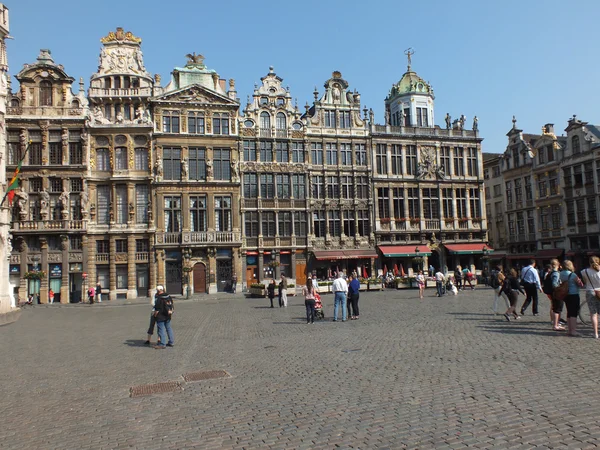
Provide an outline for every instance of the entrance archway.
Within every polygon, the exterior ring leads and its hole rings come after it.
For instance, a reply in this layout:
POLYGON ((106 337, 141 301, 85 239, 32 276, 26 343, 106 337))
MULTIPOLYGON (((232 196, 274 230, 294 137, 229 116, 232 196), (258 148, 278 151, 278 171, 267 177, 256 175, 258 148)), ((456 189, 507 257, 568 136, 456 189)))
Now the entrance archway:
POLYGON ((193 268, 193 285, 194 293, 207 293, 206 284, 206 267, 204 263, 196 263, 193 268))

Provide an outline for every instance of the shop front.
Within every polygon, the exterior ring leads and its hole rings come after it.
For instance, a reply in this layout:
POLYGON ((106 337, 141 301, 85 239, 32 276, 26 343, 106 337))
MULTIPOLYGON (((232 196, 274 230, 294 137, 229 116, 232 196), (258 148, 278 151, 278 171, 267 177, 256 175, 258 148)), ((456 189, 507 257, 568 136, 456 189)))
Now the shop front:
POLYGON ((448 254, 448 266, 449 270, 453 270, 460 265, 463 269, 466 268, 479 270, 483 270, 489 262, 489 259, 494 250, 488 246, 485 242, 480 242, 478 243, 444 244, 444 246, 448 254))
POLYGON ((348 250, 328 250, 318 251, 316 250, 312 252, 313 257, 309 261, 309 275, 316 275, 318 280, 324 280, 334 278, 336 273, 341 271, 346 274, 351 274, 355 272, 361 277, 367 278, 372 277, 376 277, 374 261, 378 256, 377 251, 370 249, 363 250, 353 249, 348 250))
POLYGON ((429 259, 433 253, 427 245, 394 245, 392 246, 379 246, 378 248, 382 255, 382 264, 381 268, 384 275, 391 271, 394 276, 411 276, 421 270, 427 270, 430 262, 429 259))

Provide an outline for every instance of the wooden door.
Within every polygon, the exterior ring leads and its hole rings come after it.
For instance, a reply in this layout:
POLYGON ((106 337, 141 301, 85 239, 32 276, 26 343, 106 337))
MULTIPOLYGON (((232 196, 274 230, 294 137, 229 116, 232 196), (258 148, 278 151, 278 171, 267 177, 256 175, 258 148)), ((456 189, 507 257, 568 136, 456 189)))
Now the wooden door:
POLYGON ((257 283, 258 281, 255 277, 255 273, 257 269, 257 266, 247 266, 246 271, 246 283, 248 290, 253 283, 257 283))
POLYGON ((298 286, 305 285, 307 277, 306 272, 306 263, 304 262, 302 263, 296 263, 296 285, 298 286))
POLYGON ((206 272, 204 264, 200 263, 196 263, 193 269, 193 279, 194 293, 206 293, 206 272))

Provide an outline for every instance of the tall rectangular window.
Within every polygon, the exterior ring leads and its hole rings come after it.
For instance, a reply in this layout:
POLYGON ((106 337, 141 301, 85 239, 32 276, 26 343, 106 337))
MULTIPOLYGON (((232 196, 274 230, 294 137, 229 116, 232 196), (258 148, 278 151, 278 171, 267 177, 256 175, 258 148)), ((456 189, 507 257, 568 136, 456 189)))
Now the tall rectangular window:
POLYGON ((353 180, 351 176, 342 176, 340 177, 341 185, 341 198, 349 199, 353 199, 354 197, 353 180))
POLYGON ((344 143, 340 144, 340 152, 341 164, 344 166, 351 166, 352 164, 352 154, 351 145, 349 144, 344 143))
POLYGON ((243 188, 244 198, 258 198, 258 193, 257 174, 255 173, 243 173, 243 188))
POLYGON ((326 178, 327 190, 327 198, 332 199, 338 199, 340 195, 340 191, 339 178, 336 176, 327 176, 326 178))
POLYGON ((127 148, 123 147, 118 147, 116 148, 115 149, 115 155, 114 164, 115 170, 119 171, 123 171, 128 169, 127 164, 127 148))
POLYGON ((49 148, 50 154, 49 163, 55 165, 62 165, 63 161, 61 160, 63 159, 62 144, 61 142, 52 142, 49 144, 49 148))
POLYGON ((556 204, 551 206, 551 211, 552 229, 557 230, 562 226, 562 221, 561 206, 556 204))
POLYGON ((356 189, 355 193, 357 198, 362 199, 369 198, 369 182, 368 177, 364 176, 356 176, 355 179, 356 185, 356 189))
POLYGON ((189 180, 202 181, 206 180, 206 149, 202 147, 189 147, 189 156, 188 160, 189 174, 188 173, 189 180))
POLYGON ((215 227, 216 231, 232 231, 232 211, 231 196, 215 196, 214 202, 215 212, 215 227))
POLYGON ((287 142, 278 142, 280 141, 276 142, 276 161, 279 162, 289 162, 289 157, 288 146, 287 142))
POLYGON ((396 219, 406 218, 404 203, 404 188, 393 188, 392 191, 393 216, 396 219))
POLYGON ((97 187, 97 224, 109 224, 110 217, 109 216, 109 206, 111 201, 111 197, 110 186, 101 185, 97 187))
POLYGON ((274 198, 275 193, 274 186, 274 178, 273 174, 266 174, 262 173, 264 174, 260 174, 260 194, 261 198, 266 199, 270 199, 274 198))
POLYGON ((308 231, 307 226, 307 217, 306 212, 294 212, 294 236, 306 236, 308 231))
POLYGON ((142 184, 138 184, 135 186, 136 204, 136 223, 140 224, 143 223, 148 223, 148 211, 149 193, 149 189, 148 185, 142 184))
POLYGON ((378 208, 379 218, 385 219, 386 218, 390 218, 389 188, 377 188, 377 196, 378 208))
POLYGON ((478 168, 477 153, 477 149, 471 147, 467 149, 467 172, 468 176, 478 176, 478 168))
POLYGON ((315 237, 322 238, 326 237, 326 218, 324 210, 318 210, 313 212, 313 230, 315 237))
POLYGON ((462 147, 454 147, 454 175, 457 176, 464 176, 464 148, 462 147))
POLYGON ((281 211, 277 213, 278 217, 278 236, 288 237, 292 235, 292 212, 287 212, 281 211))
POLYGON ((439 196, 438 189, 432 188, 422 188, 423 208, 423 217, 426 219, 439 219, 439 196))
POLYGON ((205 121, 204 114, 200 112, 188 112, 188 134, 196 134, 203 135, 205 132, 205 121))
POLYGON ((450 188, 443 188, 442 191, 442 196, 443 214, 444 218, 451 218, 455 217, 453 203, 453 190, 450 188))
POLYGON ((229 117, 227 113, 214 113, 213 116, 213 135, 229 135, 230 131, 229 130, 229 117))
POLYGON ((451 172, 450 149, 450 147, 444 146, 440 148, 440 165, 444 172, 445 176, 450 176, 451 172))
POLYGON ((134 167, 136 171, 149 171, 148 152, 147 148, 135 148, 134 153, 134 167))
POLYGON ((179 111, 169 110, 165 110, 163 113, 163 133, 180 133, 180 122, 179 111))
POLYGON ((261 225, 262 227, 262 235, 266 237, 274 237, 276 229, 275 224, 275 212, 269 212, 265 211, 261 213, 262 217, 261 225))
POLYGON ((214 175, 214 180, 220 180, 231 181, 231 161, 230 150, 222 148, 222 149, 215 148, 213 151, 214 175))
POLYGON ((540 213, 539 211, 541 229, 542 231, 549 230, 550 228, 550 207, 548 206, 540 206, 540 213))
POLYGON ((419 193, 419 188, 408 188, 407 191, 408 206, 408 210, 409 218, 414 219, 419 219, 420 217, 419 193))
POLYGON ((358 165, 366 166, 367 164, 367 154, 365 144, 356 144, 354 145, 355 153, 355 164, 358 165))
POLYGON ((525 196, 526 200, 532 200, 533 198, 533 193, 531 181, 531 177, 526 175, 525 180, 525 196))
POLYGON ((337 165, 338 163, 338 156, 337 145, 334 143, 326 143, 326 164, 329 165, 337 165))
POLYGON ((313 176, 312 179, 312 197, 315 199, 324 199, 325 197, 324 184, 324 177, 322 176, 313 176))
POLYGON ((349 236, 354 237, 356 233, 355 224, 354 211, 344 210, 342 212, 342 221, 343 233, 345 236, 349 236))
POLYGON ((200 232, 207 231, 207 207, 206 209, 207 201, 206 196, 199 196, 195 195, 189 197, 190 217, 190 230, 196 232, 200 232))
POLYGON ((348 111, 340 111, 339 116, 339 127, 342 128, 351 128, 351 113, 348 111))
POLYGON ((277 197, 280 199, 290 199, 290 174, 276 174, 276 181, 277 197))
POLYGON ((456 206, 457 210, 456 212, 458 218, 468 218, 467 207, 466 189, 462 188, 458 188, 460 189, 456 189, 456 206))
POLYGON ((391 147, 391 164, 392 174, 396 175, 400 175, 403 173, 402 168, 402 146, 394 143, 391 147))
POLYGON ((376 144, 376 170, 378 174, 386 175, 388 173, 387 162, 387 148, 386 144, 376 144))
POLYGON ((83 190, 83 180, 80 178, 71 178, 70 181, 70 192, 75 193, 82 192, 83 190))
POLYGON ((164 209, 165 231, 168 232, 181 232, 182 227, 181 226, 181 196, 164 196, 164 209))
POLYGON ((422 127, 428 127, 428 111, 426 107, 418 107, 416 108, 417 120, 417 126, 422 127))
POLYGON ((515 198, 516 202, 522 202, 523 198, 522 191, 521 183, 521 179, 518 178, 514 180, 514 184, 515 188, 514 190, 515 194, 515 198))
POLYGON ((341 236, 341 227, 340 214, 338 210, 327 210, 328 220, 328 230, 330 235, 336 237, 341 236))
POLYGON ((530 232, 530 235, 535 233, 535 225, 534 214, 533 210, 528 210, 527 213, 527 229, 529 234, 530 232))
POLYGON ((300 142, 292 142, 292 162, 297 163, 305 163, 304 143, 300 142))
POLYGON ((256 142, 254 141, 245 140, 243 143, 244 161, 256 161, 256 142))
POLYGON ((41 165, 42 163, 42 148, 41 143, 35 142, 29 144, 29 165, 41 165))
POLYGON ((406 175, 416 175, 417 171, 417 149, 415 145, 408 145, 406 148, 406 175))
POLYGON ((324 126, 327 128, 336 128, 336 112, 331 110, 325 110, 324 113, 324 126))
POLYGON ((261 141, 260 144, 260 161, 263 162, 271 162, 273 161, 273 157, 272 142, 268 141, 261 141))
POLYGON ((510 181, 506 181, 505 186, 506 197, 507 203, 508 205, 512 204, 513 200, 512 182, 510 181))
POLYGON ((175 147, 165 147, 163 150, 163 164, 164 172, 163 172, 165 180, 174 180, 178 181, 181 180, 181 148, 175 147))
POLYGON ((258 212, 248 211, 244 213, 244 232, 246 237, 257 237, 259 234, 259 229, 258 212))
POLYGON ((115 189, 116 197, 115 207, 116 211, 116 223, 121 224, 126 224, 128 216, 128 194, 126 185, 117 185, 115 189))
POLYGON ((369 236, 370 232, 370 227, 369 210, 358 210, 357 212, 358 234, 361 236, 369 236))
POLYGON ((311 163, 314 165, 323 165, 323 152, 322 143, 313 143, 315 142, 311 143, 311 163))
POLYGON ((306 198, 305 174, 292 174, 292 190, 293 198, 296 199, 302 200, 306 198))

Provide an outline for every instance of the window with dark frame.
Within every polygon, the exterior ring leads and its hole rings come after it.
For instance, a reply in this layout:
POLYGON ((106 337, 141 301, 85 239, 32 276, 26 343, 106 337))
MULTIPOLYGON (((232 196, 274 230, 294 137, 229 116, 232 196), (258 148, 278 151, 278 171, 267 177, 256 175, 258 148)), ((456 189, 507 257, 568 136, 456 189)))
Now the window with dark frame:
POLYGON ((285 211, 280 211, 277 213, 278 219, 278 235, 284 237, 288 237, 292 235, 292 213, 285 211))
POLYGON ((260 161, 263 162, 272 162, 273 160, 273 155, 272 142, 270 141, 261 141, 260 144, 260 161))
POLYGON ((173 133, 177 134, 180 133, 180 112, 175 110, 164 110, 163 113, 163 133, 173 133))
POLYGON ((294 199, 304 200, 306 198, 306 194, 305 175, 303 174, 292 174, 292 193, 294 199))
POLYGON ((229 117, 228 113, 214 113, 213 116, 213 135, 230 135, 229 126, 229 117))
POLYGON ((289 174, 276 174, 276 182, 277 198, 282 199, 290 199, 290 178, 289 174))
POLYGON ((174 180, 178 181, 181 180, 181 148, 177 147, 164 147, 163 150, 163 170, 164 180, 174 180))
POLYGON ((243 173, 243 190, 244 198, 258 198, 258 190, 257 173, 243 173))
POLYGON ((79 165, 83 164, 83 151, 81 142, 69 142, 69 163, 72 165, 79 165))
POLYGON ((63 165, 63 158, 62 143, 58 142, 50 142, 49 145, 49 163, 53 165, 63 165))
POLYGON ((325 210, 317 210, 313 212, 313 231, 314 235, 318 238, 322 238, 326 237, 326 225, 325 210))
POLYGON ((270 211, 264 211, 260 214, 262 215, 262 235, 265 237, 275 237, 276 230, 275 219, 275 213, 270 211))
POLYGON ((376 144, 376 169, 378 174, 387 175, 388 171, 387 162, 387 144, 376 144))
POLYGON ((274 174, 261 173, 260 176, 260 197, 264 199, 270 199, 274 198, 275 193, 274 180, 274 174))
POLYGON ((307 216, 306 212, 294 212, 294 236, 306 236, 308 232, 307 223, 307 216))
POLYGON ((315 142, 311 143, 311 163, 314 165, 323 165, 323 152, 322 143, 313 143, 315 142))
POLYGON ((243 140, 243 147, 244 161, 256 161, 256 155, 257 157, 256 148, 256 142, 254 141, 245 140, 244 142, 243 140))
POLYGON ((232 231, 232 211, 231 196, 214 196, 215 220, 215 227, 216 231, 232 231))
POLYGON ((258 212, 254 211, 246 211, 244 214, 244 232, 246 237, 258 237, 259 233, 259 227, 258 212))
POLYGON ((205 122, 204 113, 200 112, 188 112, 188 134, 196 134, 201 135, 205 134, 205 122))
POLYGON ((207 200, 206 196, 200 196, 194 195, 189 197, 190 213, 190 230, 194 232, 203 232, 207 231, 207 200))
POLYGON ((188 153, 188 180, 202 181, 206 180, 206 149, 203 147, 190 147, 188 153))
POLYGON ((300 142, 292 142, 292 162, 297 163, 305 163, 304 143, 300 142))
POLYGON ((417 149, 415 145, 406 145, 406 175, 416 175, 417 171, 417 149))

